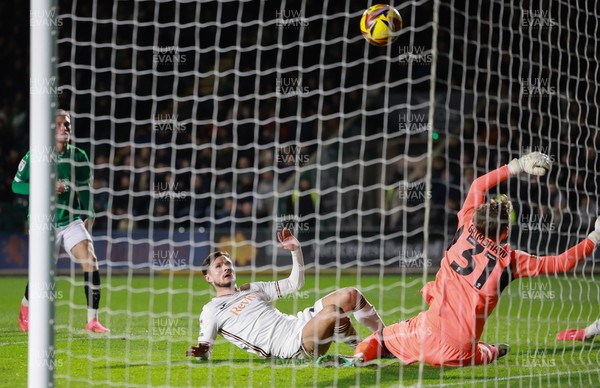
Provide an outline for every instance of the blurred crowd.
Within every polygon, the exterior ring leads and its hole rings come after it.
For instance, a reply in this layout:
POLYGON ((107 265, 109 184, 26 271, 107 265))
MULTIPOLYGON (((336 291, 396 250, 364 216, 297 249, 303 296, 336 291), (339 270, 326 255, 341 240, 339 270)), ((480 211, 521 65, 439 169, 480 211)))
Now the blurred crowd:
MULTIPOLYGON (((460 119, 444 121, 435 131, 431 194, 417 184, 402 189, 397 182, 423 182, 426 165, 395 156, 426 154, 426 134, 403 136, 394 128, 386 128, 387 116, 379 109, 386 96, 428 94, 430 67, 389 65, 387 49, 366 48, 357 28, 350 44, 342 39, 321 40, 322 35, 341 36, 347 27, 345 4, 330 4, 330 19, 310 18, 323 12, 317 5, 303 13, 310 23, 305 29, 257 28, 256 18, 271 19, 276 15, 273 3, 262 11, 248 3, 240 17, 238 3, 205 3, 199 22, 207 24, 199 38, 196 28, 159 27, 157 20, 170 21, 177 11, 171 3, 136 10, 139 24, 134 30, 131 23, 90 23, 91 14, 99 20, 130 20, 134 5, 121 1, 117 8, 78 3, 74 9, 68 0, 61 1, 61 9, 73 9, 80 17, 77 22, 66 17, 59 32, 63 39, 59 45, 59 77, 61 86, 58 104, 73 113, 74 143, 87 151, 94 166, 94 206, 97 214, 96 229, 107 230, 270 226, 272 222, 341 228, 420 228, 424 223, 423 198, 432 198, 431 225, 442 234, 456 226, 456 215, 473 179, 532 149, 554 157, 555 167, 546 179, 523 177, 500 186, 498 191, 509 192, 518 214, 552 215, 552 221, 567 229, 585 228, 598 212, 599 164, 597 67, 557 67, 559 74, 580 76, 572 83, 555 85, 561 92, 551 96, 523 96, 522 74, 532 74, 552 81, 555 77, 540 60, 545 49, 524 33, 519 42, 510 39, 510 30, 493 23, 465 36, 467 17, 445 5, 441 7, 443 27, 440 31, 436 113, 453 111, 460 119), (282 96, 279 86, 296 82, 300 93, 282 96), (454 106, 451 97, 456 90, 472 107, 454 106), (531 51, 533 60, 522 61, 518 55, 531 51), (248 22, 242 35, 235 21, 248 22), (220 16, 223 28, 209 26, 220 16), (500 64, 489 73, 488 61, 500 64), (165 56, 178 63, 160 61, 165 56), (501 42, 499 51, 491 42, 501 42), (406 197, 406 190, 418 192, 406 197), (317 57, 323 66, 314 66, 317 57)), ((16 206, 26 209, 26 199, 12 194, 10 187, 20 159, 28 149, 28 55, 27 6, 15 6, 9 16, 24 23, 7 22, 8 12, 0 12, 6 23, 0 24, 0 50, 10 53, 10 60, 0 61, 3 88, 0 103, 0 200, 4 217, 16 206)), ((196 3, 179 4, 177 18, 182 25, 195 21, 196 3)), ((431 39, 431 27, 414 32, 412 45, 426 45, 431 39)), ((426 11, 411 16, 412 10, 402 9, 414 22, 427 27, 426 11)), ((576 34, 554 37, 580 50, 576 34)), ((547 60, 560 61, 555 49, 547 60)), ((482 18, 497 14, 481 9, 482 18)), ((350 12, 359 12, 361 5, 352 4, 350 12)), ((292 1, 289 8, 306 4, 292 1)), ((8 3, 2 3, 0 11, 7 11, 8 3)))

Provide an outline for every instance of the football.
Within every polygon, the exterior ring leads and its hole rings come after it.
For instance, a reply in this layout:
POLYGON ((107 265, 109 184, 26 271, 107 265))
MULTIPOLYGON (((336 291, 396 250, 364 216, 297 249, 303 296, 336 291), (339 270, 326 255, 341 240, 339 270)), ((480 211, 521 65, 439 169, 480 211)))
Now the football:
POLYGON ((398 11, 390 5, 382 4, 378 4, 372 6, 366 10, 363 14, 360 22, 360 26, 363 37, 370 43, 377 46, 385 46, 393 42, 397 39, 399 31, 403 28, 403 21, 398 11))

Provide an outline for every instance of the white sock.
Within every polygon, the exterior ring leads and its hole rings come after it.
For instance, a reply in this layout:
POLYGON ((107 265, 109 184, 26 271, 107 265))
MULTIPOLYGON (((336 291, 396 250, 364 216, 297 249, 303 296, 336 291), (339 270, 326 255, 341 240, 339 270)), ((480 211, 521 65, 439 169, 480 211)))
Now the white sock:
POLYGON ((374 332, 384 327, 385 326, 377 312, 373 306, 363 297, 360 303, 359 309, 353 313, 358 322, 369 328, 373 332, 374 332))
POLYGON ((87 310, 88 322, 95 318, 97 319, 98 314, 98 310, 96 309, 89 309, 87 310))
POLYGON ((21 302, 21 306, 22 305, 26 307, 29 307, 29 303, 27 299, 24 296, 21 302))
POLYGON ((585 335, 588 339, 600 334, 600 319, 598 319, 590 325, 589 326, 585 328, 585 335))

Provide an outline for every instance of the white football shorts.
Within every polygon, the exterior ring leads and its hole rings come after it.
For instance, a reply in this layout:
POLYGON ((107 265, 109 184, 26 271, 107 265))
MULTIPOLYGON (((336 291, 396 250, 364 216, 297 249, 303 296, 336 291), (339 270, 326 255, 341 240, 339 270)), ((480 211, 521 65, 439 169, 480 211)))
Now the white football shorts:
POLYGON ((55 242, 57 251, 61 244, 62 244, 65 250, 69 255, 73 259, 71 252, 72 248, 82 241, 87 240, 91 242, 92 239, 87 229, 85 228, 84 223, 81 219, 77 219, 67 225, 60 227, 56 227, 56 240, 55 242))
POLYGON ((292 333, 283 340, 282 348, 285 349, 281 357, 283 358, 312 359, 313 355, 308 353, 303 347, 302 342, 302 332, 305 325, 319 312, 323 309, 322 299, 318 299, 314 305, 303 310, 297 313, 298 323, 292 333))

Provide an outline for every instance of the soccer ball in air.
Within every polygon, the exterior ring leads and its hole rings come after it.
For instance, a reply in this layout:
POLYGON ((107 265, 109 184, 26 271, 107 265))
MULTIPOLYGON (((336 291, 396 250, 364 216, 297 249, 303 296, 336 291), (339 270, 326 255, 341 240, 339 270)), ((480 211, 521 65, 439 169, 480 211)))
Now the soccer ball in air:
POLYGON ((361 32, 365 39, 370 43, 377 46, 385 46, 391 43, 397 39, 398 33, 403 28, 403 21, 398 11, 390 5, 380 4, 369 7, 363 14, 360 23, 361 32))

